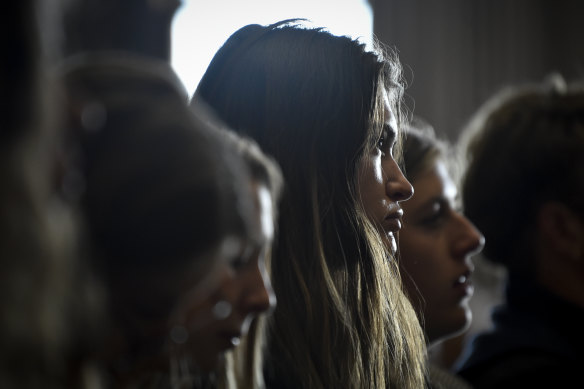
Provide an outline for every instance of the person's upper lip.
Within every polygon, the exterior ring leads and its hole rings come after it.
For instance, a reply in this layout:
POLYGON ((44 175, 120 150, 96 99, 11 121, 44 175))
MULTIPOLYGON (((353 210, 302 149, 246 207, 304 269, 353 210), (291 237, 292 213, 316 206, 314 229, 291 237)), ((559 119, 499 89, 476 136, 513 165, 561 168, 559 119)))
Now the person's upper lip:
POLYGON ((461 281, 464 283, 470 282, 470 278, 473 272, 473 269, 469 267, 462 273, 458 276, 454 282, 454 284, 455 286, 461 283, 461 281))
POLYGON ((386 231, 394 233, 399 231, 402 227, 402 222, 403 210, 398 206, 394 206, 389 208, 387 212, 383 221, 383 226, 386 231))
POLYGON ((404 213, 402 208, 398 206, 399 207, 391 207, 388 209, 388 213, 386 215, 385 219, 397 218, 401 220, 403 216, 403 212, 404 213))

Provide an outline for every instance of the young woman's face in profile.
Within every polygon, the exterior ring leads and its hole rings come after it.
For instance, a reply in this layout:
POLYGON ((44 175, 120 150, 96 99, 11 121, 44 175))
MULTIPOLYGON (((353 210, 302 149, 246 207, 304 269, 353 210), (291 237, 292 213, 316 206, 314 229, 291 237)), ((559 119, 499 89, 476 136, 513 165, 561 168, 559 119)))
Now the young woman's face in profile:
POLYGON ((188 337, 185 345, 193 357, 197 367, 204 371, 211 371, 222 364, 224 353, 238 345, 241 338, 247 334, 252 320, 260 314, 274 307, 276 301, 265 266, 265 256, 273 238, 273 220, 272 201, 269 190, 264 184, 253 184, 256 208, 254 215, 256 219, 254 224, 257 229, 253 237, 239 238, 229 237, 223 243, 221 258, 217 269, 215 286, 205 297, 194 302, 188 309, 185 320, 188 337))
POLYGON ((468 302, 474 292, 470 279, 473 269, 470 256, 481 250, 485 239, 469 220, 456 210, 457 189, 451 178, 443 161, 437 159, 429 168, 419 174, 412 182, 415 190, 412 198, 403 204, 404 212, 404 225, 399 237, 401 275, 415 308, 423 314, 425 331, 430 342, 455 334, 468 326, 472 317, 468 302))
POLYGON ((390 107, 387 97, 384 93, 384 129, 382 135, 373 151, 368 155, 364 155, 358 166, 358 187, 359 195, 366 213, 371 222, 378 228, 391 251, 395 253, 397 248, 396 235, 401 228, 402 209, 399 203, 412 197, 413 189, 401 171, 393 156, 393 151, 397 138, 398 127, 396 118, 390 107))

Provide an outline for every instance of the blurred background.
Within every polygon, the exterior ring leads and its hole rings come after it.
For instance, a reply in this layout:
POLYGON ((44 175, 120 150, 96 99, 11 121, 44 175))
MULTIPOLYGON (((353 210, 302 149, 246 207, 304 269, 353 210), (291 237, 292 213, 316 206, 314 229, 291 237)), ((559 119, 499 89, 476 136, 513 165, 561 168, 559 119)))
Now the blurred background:
POLYGON ((373 34, 384 43, 397 49, 409 84, 407 91, 409 108, 432 123, 438 131, 453 141, 472 113, 487 97, 507 84, 541 80, 552 72, 561 72, 569 81, 584 77, 584 2, 577 0, 448 0, 441 1, 421 0, 227 0, 196 1, 185 1, 175 16, 172 27, 172 63, 191 94, 216 50, 233 31, 249 23, 268 24, 283 19, 300 17, 309 19, 316 25, 326 27, 335 34, 348 35, 370 42, 373 34))

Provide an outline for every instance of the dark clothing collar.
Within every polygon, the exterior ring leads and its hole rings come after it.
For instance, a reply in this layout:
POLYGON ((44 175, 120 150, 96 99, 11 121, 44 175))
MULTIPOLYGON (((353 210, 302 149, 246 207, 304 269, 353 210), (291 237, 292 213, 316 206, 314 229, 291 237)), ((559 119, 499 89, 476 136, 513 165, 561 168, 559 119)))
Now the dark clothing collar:
POLYGON ((492 316, 494 327, 492 331, 477 335, 463 356, 459 370, 466 369, 486 362, 491 359, 505 354, 530 350, 537 350, 569 360, 580 360, 584 344, 584 309, 561 298, 540 287, 533 281, 512 273, 508 279, 506 287, 506 303, 494 309, 492 316))

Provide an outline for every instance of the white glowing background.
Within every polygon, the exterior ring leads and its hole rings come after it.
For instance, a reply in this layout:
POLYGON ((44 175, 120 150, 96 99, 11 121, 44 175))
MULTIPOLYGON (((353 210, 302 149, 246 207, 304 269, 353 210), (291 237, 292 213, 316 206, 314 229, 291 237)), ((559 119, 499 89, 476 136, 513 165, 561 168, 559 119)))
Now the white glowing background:
POLYGON ((366 0, 190 0, 186 0, 175 16, 172 28, 171 64, 191 95, 216 51, 231 34, 241 27, 254 23, 264 25, 291 18, 302 18, 310 20, 312 25, 325 28, 332 33, 338 35, 347 35, 367 43, 371 43, 373 19, 371 8, 366 0))

